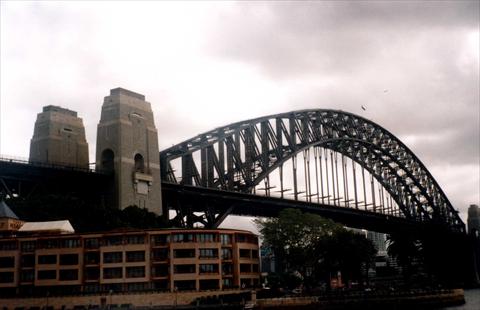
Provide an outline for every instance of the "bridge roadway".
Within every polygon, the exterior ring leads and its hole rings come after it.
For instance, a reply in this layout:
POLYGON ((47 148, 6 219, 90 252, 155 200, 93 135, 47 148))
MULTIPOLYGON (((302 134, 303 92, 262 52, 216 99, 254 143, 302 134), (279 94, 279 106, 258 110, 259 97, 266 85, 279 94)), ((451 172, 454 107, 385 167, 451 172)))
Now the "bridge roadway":
POLYGON ((0 192, 5 192, 6 195, 23 197, 27 199, 38 195, 61 194, 75 194, 81 197, 89 198, 90 201, 97 199, 101 196, 104 198, 112 195, 112 189, 111 175, 93 170, 41 163, 31 163, 25 160, 0 157, 0 192))
MULTIPOLYGON (((233 215, 257 217, 276 217, 281 210, 288 208, 300 209, 305 212, 310 212, 334 220, 350 227, 367 229, 387 233, 407 231, 418 231, 435 229, 432 224, 422 223, 400 217, 350 208, 256 195, 162 182, 162 191, 164 208, 177 211, 200 212, 210 209, 212 214, 218 214, 212 225, 217 226, 229 215, 233 215)), ((78 195, 90 201, 112 200, 112 175, 91 170, 41 164, 34 164, 22 161, 7 159, 0 159, 0 191, 21 196, 26 198, 57 193, 78 195)))
POLYGON ((257 217, 277 217, 280 211, 290 208, 319 215, 353 228, 365 229, 384 233, 443 230, 442 226, 429 223, 422 223, 402 217, 393 216, 363 210, 295 200, 233 192, 162 182, 162 192, 164 204, 167 203, 169 209, 175 209, 173 202, 177 202, 194 212, 203 212, 208 208, 214 209, 220 216, 217 225, 228 215, 233 215, 257 217))

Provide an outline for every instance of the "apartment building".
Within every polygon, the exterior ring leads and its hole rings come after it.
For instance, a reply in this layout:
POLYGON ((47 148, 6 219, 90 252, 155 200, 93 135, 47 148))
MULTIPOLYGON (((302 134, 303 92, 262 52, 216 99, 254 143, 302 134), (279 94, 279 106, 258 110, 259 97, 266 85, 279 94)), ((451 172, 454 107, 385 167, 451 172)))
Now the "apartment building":
POLYGON ((70 234, 29 234, 0 238, 0 296, 37 296, 87 293, 161 291, 167 292, 217 290, 252 287, 258 284, 260 276, 258 242, 257 236, 250 232, 241 230, 219 229, 212 230, 202 229, 164 229, 160 230, 129 230, 98 233, 70 234))

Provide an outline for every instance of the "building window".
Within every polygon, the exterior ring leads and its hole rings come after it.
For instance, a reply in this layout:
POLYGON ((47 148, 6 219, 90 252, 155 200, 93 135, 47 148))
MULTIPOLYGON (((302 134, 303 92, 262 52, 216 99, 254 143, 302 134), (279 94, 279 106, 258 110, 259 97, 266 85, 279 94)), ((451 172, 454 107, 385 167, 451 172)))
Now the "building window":
POLYGON ((21 266, 24 267, 34 267, 35 263, 35 256, 36 255, 32 254, 21 255, 21 266))
POLYGON ((167 245, 169 241, 169 235, 165 234, 161 234, 163 235, 155 235, 151 237, 151 241, 154 246, 158 246, 167 245))
POLYGON ((223 287, 225 288, 229 288, 233 286, 233 282, 232 279, 228 278, 224 279, 223 280, 223 287))
POLYGON ((248 249, 240 249, 239 252, 240 257, 243 258, 248 258, 252 257, 250 255, 250 250, 248 249))
POLYGON ((194 239, 193 234, 187 234, 175 233, 177 234, 173 234, 173 242, 194 242, 194 239))
POLYGON ((252 259, 257 259, 259 258, 258 254, 258 250, 252 250, 252 257, 251 255, 252 259))
POLYGON ((38 258, 38 264, 56 264, 57 262, 57 255, 39 255, 38 258))
POLYGON ((168 280, 158 280, 153 282, 152 281, 152 285, 153 289, 157 290, 164 291, 168 290, 170 281, 168 280))
POLYGON ((151 272, 153 277, 167 277, 169 274, 169 265, 167 264, 161 264, 159 265, 155 265, 151 268, 151 272))
POLYGON ((36 242, 34 241, 24 241, 20 243, 21 251, 24 252, 30 252, 35 251, 36 247, 36 242))
POLYGON ((258 243, 258 237, 254 235, 244 234, 236 234, 236 242, 243 243, 259 244, 258 243))
POLYGON ((108 246, 113 246, 122 245, 123 243, 123 237, 121 236, 113 236, 109 237, 106 237, 104 240, 105 245, 108 246))
POLYGON ((229 263, 223 264, 222 265, 222 274, 225 275, 232 275, 233 273, 233 264, 229 263))
POLYGON ((41 270, 37 272, 37 279, 40 280, 52 280, 56 279, 56 270, 41 270))
POLYGON ((95 249, 99 248, 100 244, 99 239, 97 238, 87 238, 89 239, 84 239, 84 242, 85 248, 90 249, 95 249))
POLYGON ((169 251, 167 248, 164 248, 160 249, 156 249, 152 250, 152 260, 155 261, 163 261, 168 259, 169 257, 169 251))
POLYGON ((128 283, 127 286, 127 290, 128 292, 139 291, 144 291, 149 289, 149 283, 139 282, 141 283, 128 283))
POLYGON ((259 272, 259 265, 257 264, 252 264, 252 272, 259 272))
POLYGON ((101 288, 100 285, 96 284, 87 284, 89 285, 84 285, 84 292, 89 293, 94 293, 101 292, 101 288))
POLYGON ((194 258, 195 256, 195 249, 177 249, 173 251, 174 257, 175 258, 194 258))
POLYGON ((69 281, 78 280, 78 270, 76 269, 68 269, 66 270, 60 270, 59 273, 59 280, 62 281, 69 281))
POLYGON ((4 242, 0 242, 0 251, 4 251, 15 250, 17 249, 17 242, 15 241, 2 241, 4 242))
POLYGON ((252 272, 251 268, 251 264, 240 264, 240 272, 243 273, 250 273, 252 272))
POLYGON ((22 270, 20 274, 20 281, 23 282, 33 282, 34 280, 34 270, 22 270))
POLYGON ((204 248, 200 249, 199 250, 199 258, 218 258, 218 249, 204 248))
POLYGON ((7 256, 9 257, 0 257, 0 268, 11 268, 15 266, 15 257, 11 256, 7 256))
POLYGON ((200 274, 211 273, 218 273, 219 267, 218 269, 218 264, 200 264, 199 267, 199 272, 200 274))
POLYGON ((195 264, 183 264, 179 265, 174 265, 174 273, 176 274, 195 273, 196 273, 196 268, 195 264))
POLYGON ((141 235, 142 236, 135 235, 137 236, 126 236, 126 243, 129 244, 144 244, 145 242, 145 236, 141 235))
POLYGON ((196 281, 194 280, 184 280, 180 281, 174 281, 174 287, 179 291, 183 291, 196 290, 196 281))
POLYGON ((122 278, 123 276, 122 268, 120 267, 117 267, 113 268, 104 268, 103 271, 103 278, 106 279, 111 279, 122 278))
POLYGON ((134 157, 135 167, 135 172, 137 172, 144 173, 145 169, 144 168, 144 159, 142 155, 137 153, 134 157))
POLYGON ((59 262, 60 260, 60 265, 77 265, 79 260, 78 258, 78 254, 61 254, 60 257, 59 262))
POLYGON ((45 240, 39 240, 38 244, 38 248, 49 249, 58 248, 59 246, 59 244, 58 239, 47 239, 45 240))
POLYGON ((84 258, 84 263, 87 264, 99 264, 100 262, 100 257, 99 252, 86 252, 84 258))
POLYGON ((81 246, 81 243, 79 239, 63 239, 59 241, 61 249, 62 248, 76 248, 81 246))
POLYGON ((144 262, 145 260, 145 251, 130 251, 126 252, 126 262, 144 262))
POLYGON ((202 290, 218 290, 219 288, 219 280, 213 279, 211 280, 200 280, 199 283, 199 289, 202 290))
POLYGON ((122 252, 105 252, 107 253, 103 253, 103 263, 119 263, 123 262, 123 257, 122 252))
POLYGON ((227 245, 231 244, 231 235, 227 234, 221 234, 220 237, 222 246, 223 245, 227 245))
POLYGON ((217 241, 214 239, 216 239, 214 234, 197 234, 196 238, 197 240, 197 242, 205 243, 206 242, 213 242, 217 241))
POLYGON ((232 249, 230 248, 222 248, 222 259, 229 260, 227 259, 232 259, 232 249))
POLYGON ((99 268, 86 268, 85 270, 84 277, 85 275, 85 280, 98 280, 100 276, 100 272, 99 268))
POLYGON ((145 267, 143 266, 136 266, 134 267, 127 267, 126 270, 126 277, 129 278, 141 278, 145 277, 145 267))
POLYGON ((0 283, 13 283, 14 281, 14 272, 0 272, 0 283))

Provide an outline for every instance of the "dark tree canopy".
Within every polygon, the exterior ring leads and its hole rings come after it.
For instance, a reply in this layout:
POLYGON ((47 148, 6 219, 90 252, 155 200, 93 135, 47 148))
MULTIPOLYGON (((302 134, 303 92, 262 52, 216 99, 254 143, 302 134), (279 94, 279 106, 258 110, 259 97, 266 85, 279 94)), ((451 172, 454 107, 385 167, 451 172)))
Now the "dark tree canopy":
POLYGON ((295 274, 301 279, 305 285, 314 285, 321 281, 326 282, 331 275, 340 271, 346 280, 359 280, 363 277, 362 272, 373 260, 376 251, 372 243, 363 236, 348 230, 341 225, 317 215, 306 213, 293 209, 288 209, 281 212, 278 218, 256 221, 263 238, 264 245, 271 248, 275 256, 278 270, 289 274, 295 274))

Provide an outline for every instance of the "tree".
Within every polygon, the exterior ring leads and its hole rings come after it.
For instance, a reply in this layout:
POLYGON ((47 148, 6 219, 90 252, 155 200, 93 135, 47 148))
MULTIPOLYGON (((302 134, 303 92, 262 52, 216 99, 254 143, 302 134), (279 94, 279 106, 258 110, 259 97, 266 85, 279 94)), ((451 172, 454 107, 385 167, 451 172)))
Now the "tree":
POLYGON ((402 272, 405 281, 407 285, 408 285, 413 274, 414 274, 418 271, 418 267, 422 259, 422 244, 420 240, 415 236, 411 234, 404 233, 400 234, 390 234, 387 238, 388 242, 388 246, 387 250, 389 255, 395 257, 402 268, 402 272))
POLYGON ((305 285, 314 286, 321 279, 329 285, 330 274, 340 271, 348 279, 360 279, 362 267, 372 261, 376 251, 371 242, 364 237, 347 230, 341 225, 314 214, 304 213, 295 209, 287 209, 280 212, 278 218, 255 221, 263 238, 264 244, 272 249, 277 263, 277 269, 288 274, 298 274, 305 285))
POLYGON ((270 219, 264 221, 260 220, 255 221, 263 237, 263 241, 265 245, 271 248, 274 253, 279 269, 291 272, 299 272, 303 278, 306 274, 307 268, 314 264, 315 259, 313 256, 316 244, 323 238, 337 230, 343 229, 342 227, 330 220, 325 219, 317 215, 304 213, 295 209, 287 209, 280 212, 279 217, 270 219))
POLYGON ((363 235, 344 229, 335 233, 324 240, 317 249, 317 256, 324 258, 324 270, 330 272, 337 270, 341 272, 344 283, 350 280, 362 280, 364 276, 361 271, 363 270, 367 272, 370 265, 372 263, 377 252, 372 242, 363 235))

